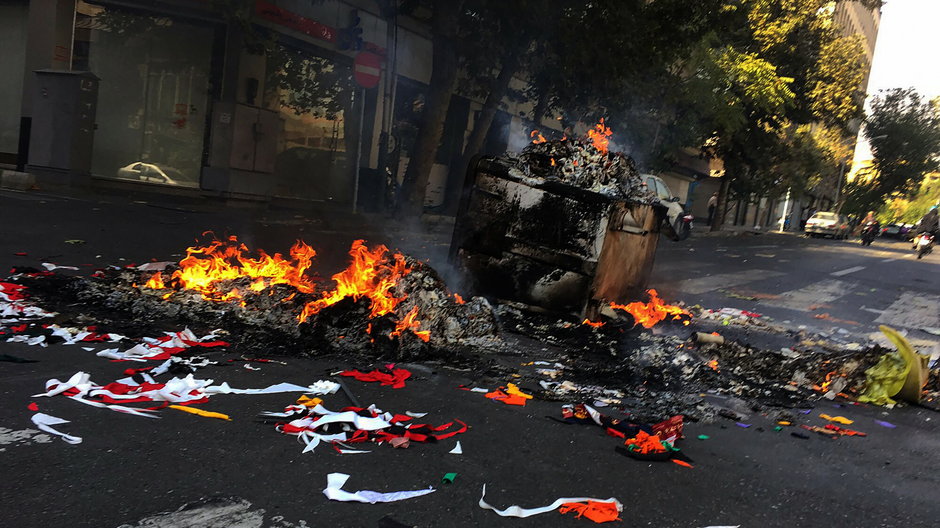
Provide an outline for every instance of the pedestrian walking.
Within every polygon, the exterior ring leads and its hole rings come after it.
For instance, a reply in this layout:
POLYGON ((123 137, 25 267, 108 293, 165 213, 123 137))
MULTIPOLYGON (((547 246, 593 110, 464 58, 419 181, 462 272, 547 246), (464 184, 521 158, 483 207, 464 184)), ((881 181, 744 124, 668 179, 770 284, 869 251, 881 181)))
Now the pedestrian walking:
POLYGON ((711 225, 713 221, 715 212, 717 208, 718 202, 718 193, 716 192, 712 194, 707 203, 708 216, 707 223, 709 225, 711 225))

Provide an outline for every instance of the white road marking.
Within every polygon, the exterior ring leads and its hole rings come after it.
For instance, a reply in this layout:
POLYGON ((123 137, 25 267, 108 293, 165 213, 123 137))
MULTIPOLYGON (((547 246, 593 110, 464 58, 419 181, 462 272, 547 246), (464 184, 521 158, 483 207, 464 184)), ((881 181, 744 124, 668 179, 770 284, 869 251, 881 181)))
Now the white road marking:
POLYGON ((881 310, 870 308, 863 306, 859 309, 869 312, 879 314, 884 314, 886 310, 881 310))
POLYGON ((699 294, 725 287, 734 286, 759 280, 764 280, 785 275, 784 273, 766 270, 753 269, 737 273, 732 273, 711 275, 699 278, 680 281, 676 286, 678 290, 688 293, 695 294, 699 294))
POLYGON ((913 292, 905 292, 875 320, 876 323, 909 328, 915 328, 936 327, 940 326, 940 296, 917 294, 913 292))
POLYGON ((866 269, 866 266, 857 266, 849 268, 836 272, 830 273, 831 276, 841 277, 842 276, 866 269))
POLYGON ((755 246, 750 246, 751 249, 759 249, 776 248, 780 246, 778 245, 757 245, 755 246))
POLYGON ((898 258, 888 258, 890 259, 885 259, 880 262, 884 263, 889 263, 898 260, 898 258))
POLYGON ((777 298, 761 301, 761 304, 799 310, 806 310, 813 305, 827 304, 850 293, 852 284, 847 282, 831 279, 827 279, 810 284, 802 288, 782 293, 777 298))

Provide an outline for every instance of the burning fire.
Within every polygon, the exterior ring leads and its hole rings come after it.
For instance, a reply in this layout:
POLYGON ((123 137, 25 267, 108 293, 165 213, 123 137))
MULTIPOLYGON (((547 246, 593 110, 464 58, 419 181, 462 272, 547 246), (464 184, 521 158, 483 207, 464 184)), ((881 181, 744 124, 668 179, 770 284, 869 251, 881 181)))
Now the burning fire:
POLYGON ((530 134, 530 138, 536 138, 531 142, 534 144, 538 144, 547 142, 546 138, 538 132, 540 131, 538 130, 533 130, 530 134))
POLYGON ((710 368, 717 372, 720 372, 717 359, 713 359, 709 361, 708 360, 707 364, 710 368))
POLYGON ((826 374, 825 380, 820 386, 814 387, 821 392, 828 392, 830 387, 833 383, 837 377, 844 377, 844 375, 836 371, 831 371, 826 374))
MULTIPOLYGON (((667 317, 671 315, 673 320, 681 320, 683 316, 691 317, 690 313, 678 306, 665 304, 659 297, 655 289, 651 289, 647 291, 650 297, 650 303, 633 302, 626 305, 622 305, 614 303, 610 303, 611 308, 623 310, 629 313, 633 316, 636 323, 641 325, 645 328, 650 328, 667 317)), ((689 323, 687 319, 683 323, 687 325, 689 323)))
POLYGON ((597 328, 601 327, 605 325, 605 322, 601 321, 593 322, 595 321, 590 321, 590 320, 586 318, 582 321, 582 325, 586 325, 589 326, 593 328, 597 328))
POLYGON ((353 260, 346 269, 332 277, 337 286, 333 291, 324 293, 322 298, 306 304, 298 318, 302 323, 310 316, 348 297, 355 301, 365 296, 371 301, 370 310, 370 317, 381 316, 392 312, 407 296, 396 297, 390 291, 402 277, 410 273, 411 269, 406 266, 403 255, 396 253, 392 255, 393 262, 389 265, 385 256, 388 251, 387 246, 381 245, 370 251, 364 244, 364 240, 355 240, 349 252, 353 260))
POLYGON ((410 330, 419 338, 424 342, 428 342, 430 338, 430 331, 419 331, 420 325, 420 321, 416 320, 418 310, 417 306, 413 306, 409 312, 400 322, 396 323, 396 327, 394 331, 389 334, 389 338, 400 336, 403 330, 410 330))
POLYGON ((612 134, 612 130, 604 125, 604 118, 601 118, 599 123, 595 125, 594 129, 589 129, 587 133, 588 137, 592 140, 594 148, 603 153, 608 153, 609 139, 608 139, 612 134))
POLYGON ((462 297, 462 296, 457 293, 454 293, 453 295, 456 302, 461 305, 466 303, 466 302, 462 297))
MULTIPOLYGON (((277 253, 271 256, 259 249, 257 258, 248 257, 248 248, 233 236, 223 241, 216 240, 204 247, 187 247, 187 256, 178 263, 180 267, 167 281, 159 271, 146 282, 145 287, 160 290, 169 287, 199 291, 206 300, 225 302, 238 300, 243 304, 241 291, 222 282, 246 277, 251 279, 248 289, 259 292, 272 285, 285 284, 297 289, 283 300, 293 299, 298 293, 313 294, 316 290, 314 283, 306 274, 316 253, 311 247, 298 240, 290 250, 290 260, 277 253)), ((370 317, 377 317, 393 313, 407 295, 396 296, 392 291, 402 277, 411 272, 402 254, 398 253, 389 254, 387 246, 379 245, 372 249, 368 248, 362 239, 352 243, 349 253, 352 258, 349 267, 331 277, 336 284, 332 290, 321 293, 320 298, 306 303, 298 316, 300 324, 327 307, 351 297, 355 302, 364 297, 370 301, 370 317)), ((429 341, 430 331, 419 331, 420 323, 417 319, 418 309, 415 305, 404 318, 396 323, 396 328, 388 337, 398 336, 407 329, 424 341, 429 341)))

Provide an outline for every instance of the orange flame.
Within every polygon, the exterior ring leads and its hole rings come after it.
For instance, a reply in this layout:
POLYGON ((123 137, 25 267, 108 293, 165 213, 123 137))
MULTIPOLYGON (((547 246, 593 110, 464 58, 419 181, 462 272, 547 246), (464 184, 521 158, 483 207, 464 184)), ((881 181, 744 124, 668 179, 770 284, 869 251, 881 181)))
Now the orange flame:
POLYGON ((633 316, 636 323, 641 325, 645 328, 650 328, 667 317, 671 315, 673 320, 681 320, 682 316, 687 316, 692 317, 690 313, 678 306, 664 304, 655 289, 651 289, 647 291, 651 298, 649 303, 634 302, 626 305, 622 305, 614 303, 610 303, 611 308, 625 311, 629 313, 633 316))
POLYGON ((828 392, 830 387, 837 377, 844 377, 844 375, 840 374, 836 371, 832 371, 827 374, 825 380, 818 388, 821 392, 828 392))
POLYGON ((593 328, 597 328, 601 327, 605 325, 605 322, 601 321, 593 322, 595 321, 590 321, 590 320, 586 318, 582 321, 582 325, 586 325, 589 326, 593 328))
MULTIPOLYGON (((216 240, 204 247, 187 247, 187 256, 180 261, 180 269, 172 273, 171 280, 182 288, 199 291, 205 299, 224 301, 241 298, 240 293, 234 288, 227 292, 220 291, 219 282, 246 277, 253 279, 250 289, 258 291, 275 284, 288 284, 305 293, 312 293, 315 285, 304 275, 316 253, 312 248, 301 241, 296 242, 290 250, 291 259, 285 259, 279 252, 271 256, 262 250, 258 251, 258 258, 247 257, 248 249, 244 244, 238 242, 237 237, 233 236, 224 241, 216 240)), ((150 288, 161 289, 165 287, 161 273, 157 272, 145 285, 150 288)))
POLYGON ((400 278, 412 271, 406 266, 403 254, 396 253, 391 256, 393 262, 389 263, 386 255, 388 248, 382 244, 371 250, 365 246, 363 240, 355 240, 349 252, 353 260, 346 269, 332 277, 336 284, 335 290, 323 294, 322 298, 308 303, 304 307, 298 319, 302 323, 311 315, 348 297, 357 300, 365 296, 371 301, 370 310, 370 317, 380 316, 393 312, 398 304, 408 296, 396 297, 391 291, 400 278))
POLYGON ((409 313, 400 321, 396 325, 396 329, 389 334, 390 339, 401 335, 404 330, 409 330, 424 342, 428 342, 430 338, 430 331, 420 331, 420 322, 416 319, 418 311, 418 306, 413 306, 409 313))
POLYGON ((453 295, 457 304, 465 304, 466 301, 457 293, 454 293, 453 295))
POLYGON ((556 166, 556 162, 554 158, 550 158, 550 163, 552 167, 556 166))
POLYGON ((165 287, 162 276, 162 273, 158 271, 145 283, 145 287, 152 289, 164 289, 165 287))
POLYGON ((533 144, 537 144, 544 143, 547 141, 545 137, 539 133, 539 130, 533 130, 530 134, 530 138, 535 138, 532 142, 533 144))
MULTIPOLYGON (((187 256, 179 262, 180 269, 173 273, 170 280, 173 287, 198 291, 207 300, 223 302, 236 301, 244 306, 243 291, 221 283, 241 278, 251 278, 246 289, 259 293, 272 285, 281 284, 292 286, 295 290, 281 301, 291 301, 299 293, 316 293, 315 285, 306 273, 316 252, 302 241, 297 241, 291 249, 289 260, 278 253, 270 256, 260 249, 257 258, 250 257, 246 246, 232 236, 222 241, 216 240, 203 247, 198 246, 187 248, 187 256)), ((411 272, 402 253, 389 254, 388 248, 382 244, 370 250, 361 239, 352 243, 349 253, 352 259, 348 267, 332 277, 336 284, 332 290, 321 293, 320 298, 305 304, 297 319, 302 323, 312 315, 346 298, 351 298, 355 301, 366 297, 370 302, 370 318, 391 314, 408 295, 396 296, 393 290, 401 278, 411 272)), ((419 331, 420 323, 416 318, 418 309, 416 305, 397 325, 390 338, 407 329, 426 342, 430 339, 430 331, 419 331)), ((153 289, 167 289, 162 273, 156 272, 144 286, 153 289)), ((455 294, 458 303, 463 304, 463 299, 455 294)), ((162 297, 167 298, 174 292, 170 291, 162 297)))
POLYGON ((712 359, 711 361, 707 362, 707 365, 712 369, 717 372, 720 372, 717 359, 712 359))
POLYGON ((594 129, 589 129, 587 133, 589 139, 591 139, 595 148, 602 153, 608 153, 609 138, 612 134, 611 129, 605 126, 603 117, 601 118, 599 123, 595 125, 594 129))

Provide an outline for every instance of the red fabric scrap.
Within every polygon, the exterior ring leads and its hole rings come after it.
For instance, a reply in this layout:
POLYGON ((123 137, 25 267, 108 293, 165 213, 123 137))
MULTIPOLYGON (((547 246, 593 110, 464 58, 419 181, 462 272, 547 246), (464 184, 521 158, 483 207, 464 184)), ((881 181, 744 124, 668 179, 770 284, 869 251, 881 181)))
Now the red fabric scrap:
POLYGON ((230 343, 223 341, 212 341, 206 342, 192 341, 184 339, 181 339, 183 343, 191 347, 212 347, 229 346, 230 343))
POLYGON ((10 301, 23 300, 27 298, 26 294, 22 292, 27 288, 22 285, 4 282, 0 282, 0 290, 6 297, 10 301))
POLYGON ((395 389, 405 388, 405 380, 411 377, 411 372, 405 369, 395 368, 393 363, 385 366, 391 373, 382 372, 377 369, 367 373, 361 372, 357 370, 351 370, 343 371, 340 375, 347 377, 354 377, 356 380, 366 382, 379 382, 383 386, 391 386, 395 389))
POLYGON ((25 256, 29 255, 25 252, 17 252, 13 254, 16 256, 25 256))
POLYGON ((36 402, 32 402, 28 405, 28 409, 35 412, 40 410, 39 409, 38 404, 34 403, 36 402))
POLYGON ((558 511, 562 514, 566 514, 570 512, 577 512, 577 518, 586 517, 596 523, 601 523, 622 520, 619 516, 619 512, 616 503, 612 502, 598 501, 587 501, 586 503, 576 502, 562 504, 558 511))
POLYGON ((14 333, 18 333, 23 332, 27 329, 28 325, 26 324, 20 324, 22 325, 15 326, 11 326, 10 328, 14 333))

